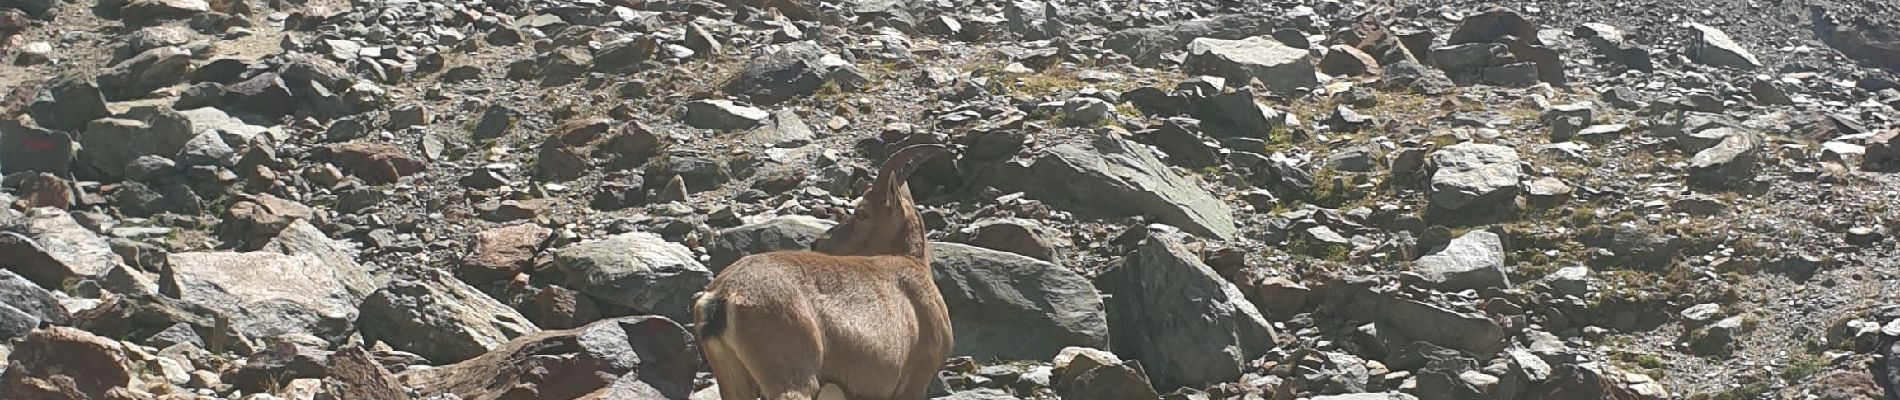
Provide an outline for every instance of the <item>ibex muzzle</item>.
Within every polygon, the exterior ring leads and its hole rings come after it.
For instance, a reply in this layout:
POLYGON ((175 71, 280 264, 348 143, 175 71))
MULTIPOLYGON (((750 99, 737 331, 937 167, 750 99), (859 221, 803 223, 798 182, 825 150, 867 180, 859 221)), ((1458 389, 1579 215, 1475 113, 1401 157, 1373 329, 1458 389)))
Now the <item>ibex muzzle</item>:
POLYGON ((815 242, 811 251, 774 252, 752 255, 738 260, 712 281, 693 309, 702 350, 718 383, 723 400, 779 400, 816 398, 823 385, 835 385, 850 399, 923 399, 954 342, 946 308, 930 272, 926 231, 909 194, 906 179, 924 160, 948 150, 938 144, 904 147, 889 158, 851 216, 815 242))

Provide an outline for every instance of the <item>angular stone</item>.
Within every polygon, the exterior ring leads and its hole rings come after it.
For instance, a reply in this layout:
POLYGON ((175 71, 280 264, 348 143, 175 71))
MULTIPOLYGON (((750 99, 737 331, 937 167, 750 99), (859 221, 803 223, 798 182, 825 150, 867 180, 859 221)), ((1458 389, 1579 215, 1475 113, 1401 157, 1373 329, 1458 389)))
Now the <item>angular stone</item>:
POLYGON ((325 262, 316 255, 304 254, 294 256, 267 252, 195 252, 172 254, 169 259, 182 300, 232 317, 231 326, 237 331, 254 338, 272 337, 283 334, 304 334, 336 342, 350 332, 364 294, 375 289, 366 287, 351 287, 370 281, 358 277, 366 275, 367 271, 343 269, 325 262))
POLYGON ((1458 210, 1475 204, 1508 200, 1517 194, 1519 183, 1519 159, 1515 150, 1508 147, 1490 144, 1462 143, 1440 149, 1431 155, 1432 164, 1436 171, 1431 176, 1430 198, 1433 205, 1448 210, 1458 210))
POLYGON ((420 160, 406 153, 402 149, 389 144, 360 142, 337 145, 332 148, 336 164, 347 172, 373 185, 391 184, 403 177, 418 173, 425 169, 425 164, 420 160))
POLYGON ((532 266, 535 253, 553 233, 552 229, 534 224, 518 224, 486 230, 477 234, 470 254, 462 260, 462 267, 457 272, 461 278, 473 284, 479 284, 511 278, 532 266))
POLYGON ((52 174, 56 176, 66 176, 70 173, 74 158, 75 142, 69 134, 21 124, 11 120, 0 120, 0 175, 11 175, 26 172, 38 172, 52 174))
POLYGON ((1444 250, 1422 257, 1413 263, 1413 270, 1442 291, 1459 291, 1468 289, 1509 288, 1510 284, 1504 265, 1505 250, 1499 237, 1491 232, 1474 231, 1454 239, 1444 250))
POLYGON ((831 221, 807 216, 792 215, 776 217, 757 222, 723 230, 716 234, 708 248, 711 272, 718 273, 734 262, 748 255, 775 251, 808 250, 811 243, 837 223, 831 221))
POLYGON ((97 83, 87 76, 75 74, 63 76, 48 84, 33 100, 28 106, 27 114, 32 116, 37 124, 47 128, 75 132, 81 130, 92 120, 106 117, 110 115, 103 95, 97 83))
POLYGON ((1064 398, 1083 399, 1099 399, 1156 400, 1160 398, 1139 362, 1125 362, 1109 352, 1092 348, 1072 347, 1063 350, 1054 358, 1051 383, 1056 392, 1064 398))
POLYGON ((1312 89, 1319 86, 1311 57, 1307 50, 1291 47, 1262 35, 1239 40, 1227 40, 1211 38, 1198 38, 1188 44, 1188 55, 1182 67, 1189 73, 1218 76, 1237 83, 1244 83, 1257 78, 1274 94, 1287 95, 1300 88, 1312 89))
POLYGON ((1063 267, 1018 255, 952 243, 932 243, 931 271, 948 307, 955 334, 955 354, 984 359, 1040 359, 1052 357, 1067 346, 1104 347, 1108 345, 1109 332, 1101 296, 1087 279, 1063 267))
POLYGON ((745 69, 725 89, 726 93, 746 96, 749 101, 764 105, 770 105, 811 94, 819 90, 826 84, 834 69, 841 67, 842 59, 827 62, 827 58, 838 59, 818 43, 810 41, 802 41, 782 45, 750 60, 745 69))
POLYGON ((1176 226, 1193 233, 1219 239, 1227 239, 1237 234, 1231 209, 1191 179, 1177 175, 1145 148, 1124 140, 1099 136, 1090 143, 1065 143, 1046 150, 1022 171, 1018 171, 1012 179, 1022 179, 1016 188, 1045 201, 1060 201, 1114 214, 1151 216, 1160 222, 1176 226))
POLYGON ((1279 339, 1273 328, 1233 285, 1227 282, 1174 239, 1157 236, 1144 241, 1131 253, 1096 279, 1097 286, 1109 297, 1105 302, 1115 352, 1140 361, 1152 378, 1156 388, 1164 391, 1186 386, 1199 387, 1237 380, 1252 361, 1276 345, 1279 339))
POLYGON ((117 101, 133 99, 146 95, 156 90, 185 82, 191 69, 191 52, 180 47, 165 47, 150 50, 114 65, 97 75, 97 83, 105 99, 117 101))
POLYGON ((1735 134, 1728 136, 1714 146, 1699 152, 1691 159, 1689 170, 1689 181, 1698 185, 1710 187, 1717 187, 1747 181, 1754 178, 1757 166, 1759 144, 1757 139, 1747 134, 1735 134))
POLYGON ((682 117, 687 125, 695 128, 706 129, 732 130, 756 128, 764 124, 771 114, 759 108, 737 104, 729 100, 698 100, 686 104, 682 117))
POLYGON ((78 154, 79 164, 97 176, 108 179, 117 179, 123 174, 128 164, 139 157, 151 155, 169 158, 175 157, 195 135, 189 120, 181 114, 164 108, 143 108, 130 111, 117 117, 93 120, 78 138, 81 148, 78 154))
POLYGON ((16 343, 9 356, 10 365, 0 377, 0 392, 7 393, 9 398, 34 399, 93 399, 124 398, 130 394, 125 390, 135 381, 124 348, 119 342, 78 329, 63 327, 52 327, 47 329, 35 331, 16 343))
POLYGON ((82 226, 65 211, 49 208, 36 208, 28 211, 21 220, 16 220, 11 232, 0 232, 0 268, 15 272, 44 288, 63 288, 72 282, 102 277, 107 271, 120 263, 120 259, 112 250, 108 241, 82 226))
POLYGON ((1691 27, 1694 31, 1688 52, 1693 60, 1707 65, 1740 69, 1754 69, 1763 67, 1761 63, 1752 52, 1734 41, 1729 35, 1719 29, 1698 23, 1691 23, 1691 27))
POLYGON ((555 265, 568 275, 568 286, 608 303, 628 307, 640 312, 689 319, 689 308, 693 294, 703 289, 712 279, 712 273, 701 265, 686 247, 666 241, 657 235, 643 232, 634 232, 583 242, 562 248, 555 252, 555 265))
POLYGON ((365 340, 383 342, 395 349, 416 354, 438 363, 453 363, 480 356, 512 339, 540 331, 527 318, 493 298, 439 270, 433 270, 416 279, 400 279, 392 281, 390 285, 370 295, 362 304, 357 324, 365 340))
POLYGON ((1012 253, 1052 263, 1061 261, 1056 253, 1058 236, 1040 223, 1033 220, 1012 218, 980 221, 967 228, 968 234, 967 243, 979 247, 1012 253))

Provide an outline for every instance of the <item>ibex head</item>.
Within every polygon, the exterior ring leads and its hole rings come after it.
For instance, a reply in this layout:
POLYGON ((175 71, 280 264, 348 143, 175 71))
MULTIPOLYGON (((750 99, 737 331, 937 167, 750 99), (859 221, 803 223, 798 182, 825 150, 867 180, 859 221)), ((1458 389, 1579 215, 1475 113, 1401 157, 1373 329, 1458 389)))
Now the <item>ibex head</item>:
POLYGON ((935 156, 947 152, 948 148, 942 145, 926 144, 907 147, 896 152, 881 166, 873 184, 858 203, 853 214, 840 224, 835 226, 813 243, 812 250, 825 254, 858 256, 901 255, 923 260, 929 260, 923 223, 917 211, 907 185, 908 178, 921 164, 935 156))

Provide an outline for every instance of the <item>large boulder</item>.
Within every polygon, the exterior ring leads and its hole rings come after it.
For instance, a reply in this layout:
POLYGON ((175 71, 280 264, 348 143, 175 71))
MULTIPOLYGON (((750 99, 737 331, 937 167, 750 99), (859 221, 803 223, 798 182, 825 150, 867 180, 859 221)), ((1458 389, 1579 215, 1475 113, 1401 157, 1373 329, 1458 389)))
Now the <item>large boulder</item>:
POLYGON ((573 330, 545 331, 517 338, 479 357, 443 367, 410 370, 396 377, 404 386, 415 389, 422 398, 452 398, 475 399, 515 398, 685 399, 691 393, 700 359, 686 330, 665 317, 641 316, 603 320, 573 330))
POLYGON ((1325 307, 1337 315, 1349 316, 1352 320, 1372 322, 1386 348, 1398 348, 1415 342, 1422 342, 1457 350, 1486 359, 1500 352, 1507 345, 1508 331, 1482 313, 1454 310, 1414 300, 1401 298, 1375 290, 1369 282, 1348 280, 1326 284, 1325 307))
POLYGON ((124 174, 128 164, 142 156, 156 156, 169 159, 177 155, 195 135, 189 119, 177 112, 162 107, 140 107, 114 117, 91 120, 84 133, 77 137, 82 149, 78 153, 79 164, 84 167, 83 171, 103 179, 116 180, 124 174))
POLYGON ((1754 54, 1744 47, 1737 43, 1727 34, 1719 29, 1698 23, 1692 23, 1691 28, 1695 31, 1688 50, 1693 60, 1706 65, 1740 69, 1755 69, 1763 66, 1754 54))
POLYGON ((1112 353, 1093 348, 1072 347, 1062 350, 1053 360, 1050 383, 1057 393, 1064 398, 1083 399, 1100 399, 1155 400, 1160 398, 1139 362, 1122 360, 1112 353))
POLYGON ((1087 143, 1068 143, 1055 146, 1041 153, 1025 169, 1007 169, 998 174, 999 187, 1009 187, 1050 202, 1061 202, 1112 214, 1151 216, 1159 222, 1179 227, 1193 233, 1219 239, 1231 239, 1237 232, 1232 211, 1228 205, 1198 185, 1196 181, 1172 171, 1146 147, 1122 139, 1100 136, 1087 143), (1003 182, 1010 179, 1019 179, 1014 182, 1003 182))
POLYGON ((1272 326, 1239 291, 1174 239, 1157 236, 1144 241, 1132 252, 1097 278, 1096 284, 1108 298, 1106 304, 1115 353, 1140 362, 1153 380, 1157 389, 1167 391, 1186 386, 1203 387, 1222 382, 1235 382, 1252 362, 1277 345, 1277 336, 1272 326))
POLYGON ((642 232, 633 232, 567 246, 555 252, 555 265, 568 276, 568 285, 606 303, 628 307, 643 313, 661 315, 682 320, 691 320, 689 308, 693 295, 703 289, 712 279, 712 272, 698 262, 691 251, 684 246, 666 241, 658 235, 642 232))
POLYGON ((331 149, 335 163, 345 172, 362 179, 367 183, 375 185, 395 183, 401 178, 419 173, 426 168, 426 164, 420 159, 395 146, 383 143, 354 142, 337 145, 331 149))
POLYGON ((1054 263, 1062 262, 1056 251, 1060 238, 1058 233, 1033 220, 1009 218, 975 222, 965 229, 967 243, 974 246, 1017 254, 1043 261, 1054 263))
POLYGON ((28 106, 27 113, 32 116, 37 124, 52 129, 73 132, 83 129, 92 120, 105 117, 110 115, 100 88, 91 78, 81 74, 64 76, 47 85, 28 106))
POLYGON ((365 340, 379 341, 389 344, 392 348, 417 354, 437 363, 454 363, 479 356, 515 338, 539 331, 526 317, 491 297, 443 272, 431 270, 414 279, 399 279, 371 295, 362 304, 358 324, 365 340))
POLYGON ((1505 250, 1498 235, 1484 231, 1474 231, 1452 240, 1444 250, 1422 257, 1413 263, 1413 270, 1441 290, 1456 291, 1468 289, 1505 288, 1511 285, 1504 269, 1505 250))
POLYGON ((150 93, 158 89, 182 83, 188 78, 191 68, 191 52, 179 47, 163 47, 146 51, 129 59, 119 62, 98 75, 97 82, 105 98, 116 101, 133 99, 150 93))
POLYGON ((374 288, 358 287, 372 281, 362 277, 367 271, 349 269, 330 264, 313 254, 288 255, 270 252, 194 252, 171 254, 168 259, 183 301, 230 316, 232 328, 250 337, 263 338, 286 334, 306 334, 332 341, 339 341, 351 331, 365 293, 373 292, 374 288))
POLYGON ((542 247, 544 241, 552 235, 553 229, 534 224, 524 223, 486 230, 477 234, 470 254, 462 259, 462 265, 457 274, 471 283, 478 284, 511 278, 530 267, 536 252, 542 247))
POLYGON ((9 356, 9 366, 0 377, 0 393, 6 393, 8 398, 33 399, 88 399, 133 398, 127 387, 134 382, 133 372, 128 367, 126 351, 119 342, 78 329, 63 327, 53 327, 35 331, 16 343, 9 356))
POLYGON ((937 242, 931 244, 931 271, 948 308, 955 333, 955 354, 984 359, 1036 360, 1053 357, 1064 348, 1074 346, 1100 348, 1109 346, 1109 333, 1101 296, 1087 279, 1063 267, 1019 255, 958 244, 937 242))
POLYGON ((120 258, 112 250, 107 240, 81 225, 66 212, 51 208, 36 208, 29 211, 11 227, 4 229, 12 232, 0 232, 0 268, 15 272, 42 287, 58 289, 77 280, 98 278, 120 263, 120 258))
POLYGON ((1319 86, 1311 55, 1307 50, 1292 47, 1266 36, 1256 36, 1238 40, 1227 40, 1211 38, 1198 38, 1188 44, 1188 54, 1183 67, 1189 73, 1223 77, 1237 86, 1242 86, 1251 79, 1259 79, 1273 94, 1288 95, 1300 88, 1312 89, 1319 86))
POLYGON ((306 219, 298 219, 292 221, 273 238, 261 246, 259 250, 295 256, 300 255, 313 255, 333 272, 334 279, 355 297, 360 298, 367 295, 381 285, 365 268, 356 262, 352 245, 348 242, 331 238, 306 219))
POLYGON ((1744 133, 1728 135, 1714 146, 1696 153, 1691 160, 1689 168, 1689 181, 1697 185, 1708 187, 1719 187, 1749 180, 1754 178, 1757 167, 1759 140, 1752 135, 1744 133))
POLYGON ((1448 146, 1433 153, 1431 157, 1432 165, 1435 169, 1430 180, 1430 200, 1433 205, 1448 210, 1459 210, 1475 204, 1487 204, 1494 201, 1507 201, 1516 195, 1520 182, 1519 159, 1516 150, 1500 145, 1472 143, 1467 142, 1448 146))
POLYGON ((1810 20, 1814 22, 1822 40, 1845 56, 1871 66, 1900 71, 1900 29, 1890 24, 1879 23, 1878 19, 1866 19, 1831 17, 1825 15, 1825 9, 1816 8, 1810 20))
POLYGON ((684 105, 682 120, 691 127, 705 129, 731 130, 756 128, 765 124, 771 114, 759 108, 734 102, 729 100, 697 100, 684 105))
POLYGON ((74 139, 68 133, 44 129, 10 120, 0 120, 0 175, 10 175, 29 171, 47 173, 57 176, 67 176, 71 169, 75 147, 74 139))
POLYGON ((828 82, 834 70, 845 67, 846 63, 843 59, 831 54, 816 42, 802 41, 782 45, 750 60, 745 69, 724 89, 727 94, 746 95, 751 102, 767 105, 774 104, 816 92, 828 82))
POLYGON ((307 206, 267 194, 245 195, 227 210, 219 227, 218 236, 227 243, 235 244, 239 251, 251 251, 259 249, 268 241, 275 237, 295 221, 313 219, 316 211, 307 206))
POLYGON ((717 273, 741 258, 748 255, 775 251, 798 250, 808 250, 811 243, 837 223, 832 221, 806 216, 793 215, 776 217, 723 230, 716 234, 708 248, 711 271, 717 273))
POLYGON ((70 325, 71 317, 66 308, 53 297, 52 293, 23 277, 5 269, 0 269, 0 319, 6 323, 0 323, 0 340, 10 340, 38 327, 42 323, 57 325, 70 325))

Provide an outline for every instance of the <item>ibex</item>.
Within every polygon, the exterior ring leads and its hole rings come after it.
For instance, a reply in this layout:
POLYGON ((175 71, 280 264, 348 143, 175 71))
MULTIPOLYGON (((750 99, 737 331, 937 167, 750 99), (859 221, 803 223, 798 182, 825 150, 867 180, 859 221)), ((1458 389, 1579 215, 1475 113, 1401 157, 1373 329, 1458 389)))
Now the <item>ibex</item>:
POLYGON ((847 220, 829 230, 811 245, 812 251, 782 251, 750 255, 735 262, 712 281, 693 309, 700 344, 724 400, 770 400, 815 399, 825 385, 836 385, 848 399, 923 399, 954 343, 947 309, 932 277, 924 225, 916 210, 905 180, 923 161, 948 150, 942 145, 916 145, 897 151, 882 165, 870 187, 847 220))

